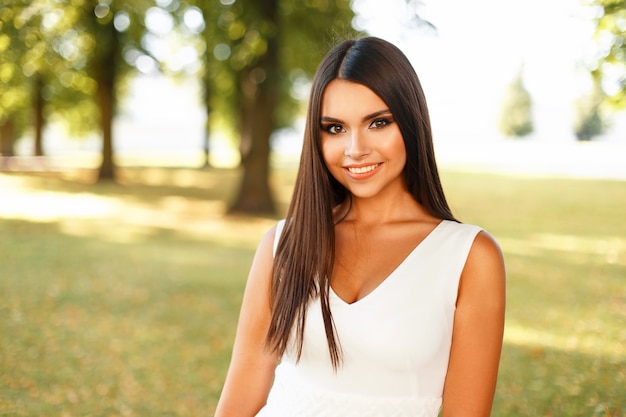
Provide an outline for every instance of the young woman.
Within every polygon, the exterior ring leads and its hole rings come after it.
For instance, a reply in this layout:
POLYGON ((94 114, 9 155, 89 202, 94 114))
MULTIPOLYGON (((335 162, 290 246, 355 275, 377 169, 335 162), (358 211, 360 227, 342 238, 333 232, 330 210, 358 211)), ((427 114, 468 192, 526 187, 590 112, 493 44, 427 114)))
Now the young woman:
POLYGON ((503 257, 497 243, 483 229, 455 221, 444 196, 435 162, 428 111, 422 89, 412 66, 399 48, 378 38, 370 37, 338 44, 323 60, 313 81, 299 171, 287 217, 265 235, 254 258, 244 296, 230 368, 215 416, 313 417, 376 416, 436 417, 442 408, 443 417, 485 417, 491 414, 504 328, 505 276, 503 257))

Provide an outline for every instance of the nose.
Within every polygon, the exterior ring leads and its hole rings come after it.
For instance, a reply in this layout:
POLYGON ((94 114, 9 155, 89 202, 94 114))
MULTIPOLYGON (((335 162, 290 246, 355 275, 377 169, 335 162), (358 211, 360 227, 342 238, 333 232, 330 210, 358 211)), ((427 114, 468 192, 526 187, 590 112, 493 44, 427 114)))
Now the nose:
POLYGON ((360 159, 368 155, 371 151, 367 141, 363 134, 356 131, 352 131, 346 138, 346 145, 344 154, 352 159, 360 159))

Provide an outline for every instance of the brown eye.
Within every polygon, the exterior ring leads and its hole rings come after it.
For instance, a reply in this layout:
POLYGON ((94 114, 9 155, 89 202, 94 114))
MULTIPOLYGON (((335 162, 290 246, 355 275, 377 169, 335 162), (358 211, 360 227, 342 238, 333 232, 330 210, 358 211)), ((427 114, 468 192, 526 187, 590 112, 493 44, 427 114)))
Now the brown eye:
POLYGON ((370 128, 376 129, 380 129, 385 127, 391 123, 392 122, 388 119, 384 118, 380 118, 375 120, 370 124, 370 128))
POLYGON ((345 130, 341 125, 337 124, 330 124, 332 125, 327 125, 324 130, 329 133, 332 134, 336 134, 344 132, 345 130))

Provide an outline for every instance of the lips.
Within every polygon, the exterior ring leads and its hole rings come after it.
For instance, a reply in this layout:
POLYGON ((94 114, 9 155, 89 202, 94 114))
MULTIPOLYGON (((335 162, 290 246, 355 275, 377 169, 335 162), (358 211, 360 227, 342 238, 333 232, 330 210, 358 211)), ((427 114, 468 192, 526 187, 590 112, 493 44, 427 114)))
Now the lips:
POLYGON ((381 163, 379 163, 371 165, 358 167, 347 167, 348 171, 349 171, 354 174, 365 174, 372 171, 377 168, 380 164, 381 163))
POLYGON ((346 175, 353 180, 360 181, 368 180, 370 178, 376 175, 384 163, 380 162, 376 163, 354 165, 344 166, 343 168, 346 175))

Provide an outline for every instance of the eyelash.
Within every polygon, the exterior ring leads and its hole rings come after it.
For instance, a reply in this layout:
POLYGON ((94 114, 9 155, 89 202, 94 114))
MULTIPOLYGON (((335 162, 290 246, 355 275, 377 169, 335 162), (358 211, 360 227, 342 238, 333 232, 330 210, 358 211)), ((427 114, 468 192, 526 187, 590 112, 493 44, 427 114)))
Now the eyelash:
POLYGON ((323 126, 324 131, 329 134, 334 135, 341 133, 342 132, 337 132, 336 129, 339 129, 344 130, 342 125, 338 124, 329 124, 331 125, 323 126))
MULTIPOLYGON (((372 121, 368 127, 374 129, 382 129, 390 125, 393 121, 387 118, 379 118, 372 121)), ((338 124, 331 124, 321 127, 327 133, 334 135, 341 133, 336 131, 341 128, 341 132, 345 130, 342 125, 338 124)))
POLYGON ((373 121, 370 125, 370 127, 372 127, 376 129, 381 129, 386 127, 393 122, 391 120, 387 118, 378 118, 373 121))

